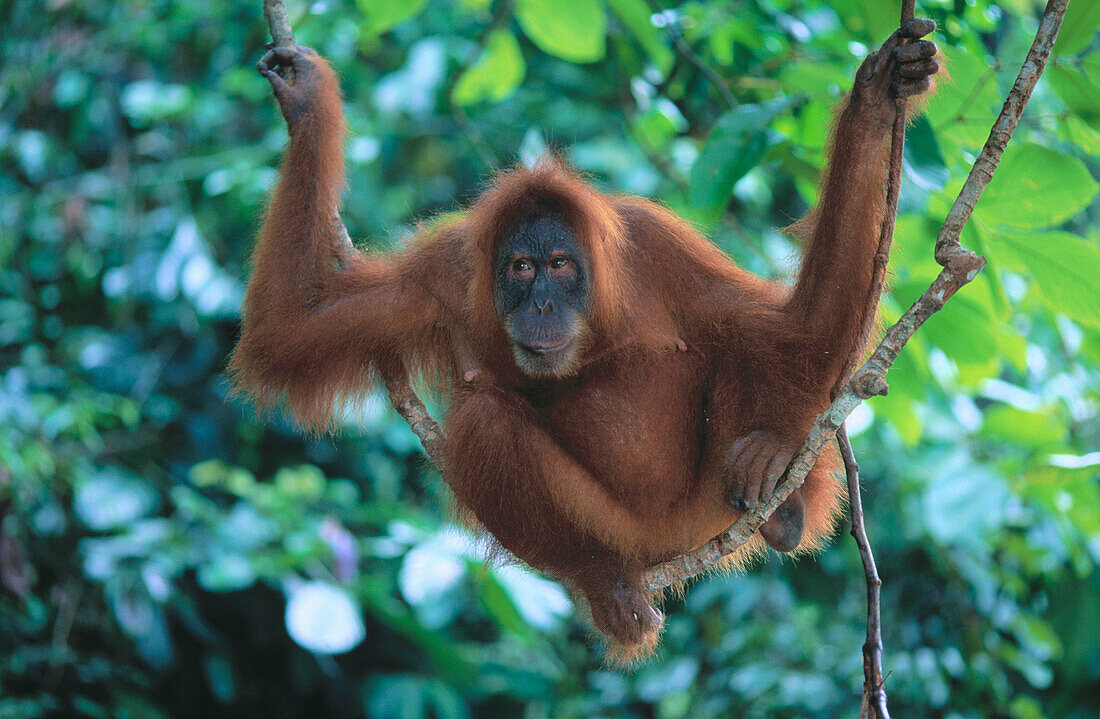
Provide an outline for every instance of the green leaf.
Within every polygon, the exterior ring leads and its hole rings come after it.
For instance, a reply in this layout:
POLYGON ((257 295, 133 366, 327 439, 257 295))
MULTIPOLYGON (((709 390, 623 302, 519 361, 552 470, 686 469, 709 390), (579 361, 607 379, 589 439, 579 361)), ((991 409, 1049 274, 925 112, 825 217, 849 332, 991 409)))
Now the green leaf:
POLYGON ((87 478, 78 486, 73 502, 73 511, 88 528, 95 530, 102 530, 124 527, 154 511, 159 503, 159 499, 151 485, 140 477, 109 466, 87 478))
POLYGON ((525 62, 517 40, 513 34, 506 30, 495 30, 488 36, 482 56, 460 76, 455 85, 452 98, 456 104, 467 105, 484 100, 492 102, 499 102, 511 96, 523 80, 526 70, 525 62))
POLYGON ((531 628, 523 619, 515 605, 497 579, 489 572, 485 572, 481 579, 481 599, 487 611, 499 626, 518 636, 525 637, 530 637, 532 633, 531 628))
POLYGON ((1095 130, 1078 117, 1070 115, 1064 118, 1061 128, 1061 137, 1079 147, 1088 155, 1100 156, 1100 133, 1095 130))
MULTIPOLYGON (((923 435, 923 422, 917 411, 918 403, 909 398, 892 392, 885 396, 876 397, 870 400, 870 404, 876 415, 888 421, 894 428, 907 447, 915 447, 923 435)), ((894 376, 892 370, 890 376, 894 376)))
POLYGON ((793 62, 785 64, 780 68, 778 77, 781 89, 788 94, 800 94, 809 93, 815 97, 835 97, 851 87, 854 78, 847 69, 832 63, 822 62, 819 58, 812 61, 793 62))
POLYGON ((242 590, 252 585, 257 579, 254 567, 245 556, 237 554, 220 554, 198 567, 196 577, 200 585, 209 592, 226 592, 242 590))
POLYGON ((789 102, 784 100, 765 104, 744 105, 728 112, 717 121, 698 157, 692 167, 689 186, 689 200, 694 207, 702 211, 704 218, 712 222, 720 217, 737 181, 757 165, 768 146, 767 125, 778 112, 788 106, 789 102))
POLYGON ((904 150, 904 158, 909 179, 924 192, 931 192, 941 190, 948 178, 949 174, 933 129, 926 117, 918 116, 912 123, 907 132, 904 150))
POLYGON ((975 213, 984 221, 992 225, 1001 223, 1023 228, 1042 228, 1061 224, 1088 206, 1097 193, 1099 187, 1081 160, 1034 144, 1025 144, 1007 149, 996 173, 975 209, 975 213))
POLYGON ((380 34, 392 28, 402 22, 416 15, 426 4, 427 0, 356 0, 360 11, 368 18, 365 27, 371 33, 380 34))
POLYGON ((1048 232, 1036 234, 993 234, 987 241, 992 258, 1021 273, 1034 279, 1042 297, 1052 309, 1080 322, 1094 326, 1100 326, 1100 248, 1094 243, 1065 232, 1048 232))
POLYGON ((1100 532, 1100 495, 1096 490, 1095 481, 1097 466, 1093 465, 1079 468, 1069 468, 1047 465, 1026 470, 1022 487, 1024 495, 1044 505, 1054 516, 1067 518, 1084 534, 1093 534, 1100 532))
POLYGON ((988 532, 995 531, 1003 523, 1010 496, 1003 477, 988 467, 973 463, 961 446, 932 471, 923 497, 924 521, 933 537, 942 542, 973 546, 988 532))
POLYGON ((1076 67, 1069 63, 1055 62, 1048 68, 1047 77, 1053 90, 1072 112, 1087 122, 1094 128, 1100 129, 1100 85, 1096 84, 1100 76, 1095 72, 1086 73, 1083 67, 1076 67))
POLYGON ((601 59, 605 52, 606 21, 600 0, 517 0, 516 17, 526 36, 544 52, 572 62, 581 63, 593 62, 601 59))
POLYGON ((983 423, 980 434, 984 436, 999 439, 1019 446, 1039 448, 1062 444, 1066 435, 1066 427, 1064 423, 1049 413, 1027 411, 1008 405, 996 405, 983 411, 983 423))
POLYGON ((662 33, 651 23, 652 10, 645 0, 607 0, 608 4, 613 11, 636 38, 662 73, 667 72, 672 63, 673 53, 662 41, 662 33))
POLYGON ((860 30, 875 42, 880 43, 884 40, 897 28, 898 22, 897 10, 894 5, 876 0, 835 0, 832 4, 844 24, 850 28, 860 30))
POLYGON ((993 110, 1001 104, 994 73, 985 58, 976 57, 958 47, 943 46, 940 51, 944 54, 944 63, 951 76, 929 101, 925 110, 925 115, 936 133, 947 133, 951 139, 970 147, 980 146, 987 140, 993 110))
POLYGON ((1070 2, 1052 52, 1056 55, 1065 56, 1077 53, 1092 41, 1100 27, 1100 3, 1087 1, 1083 2, 1070 2))

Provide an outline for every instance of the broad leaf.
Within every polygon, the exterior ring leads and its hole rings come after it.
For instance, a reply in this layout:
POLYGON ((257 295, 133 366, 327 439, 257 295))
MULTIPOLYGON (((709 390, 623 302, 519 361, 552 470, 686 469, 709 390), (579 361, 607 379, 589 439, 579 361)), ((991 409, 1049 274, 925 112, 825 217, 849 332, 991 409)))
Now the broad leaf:
POLYGON ((754 105, 744 105, 728 112, 718 120, 691 170, 689 196, 692 206, 703 211, 705 218, 712 222, 720 217, 736 183, 758 164, 768 146, 767 126, 774 116, 789 104, 785 101, 754 105))
POLYGON ((991 259, 1033 278, 1042 296, 1054 311, 1060 312, 1073 319, 1094 326, 1100 326, 1100 248, 1094 243, 1065 232, 1047 232, 1028 235, 1016 234, 993 234, 986 240, 991 259))
MULTIPOLYGON (((1052 89, 1073 113, 1079 116, 1094 128, 1100 129, 1100 70, 1094 70, 1092 65, 1076 67, 1069 63, 1055 61, 1048 68, 1047 75, 1052 89)), ((1089 58, 1100 58, 1100 53, 1093 53, 1089 58)))
POLYGON ((1100 25, 1100 3, 1087 0, 1083 2, 1070 2, 1052 52, 1056 55, 1073 55, 1089 44, 1095 36, 1100 25))
MULTIPOLYGON (((942 189, 948 178, 949 174, 934 131, 926 117, 920 116, 913 121, 907 132, 907 139, 904 149, 905 168, 907 172, 907 178, 924 193, 934 192, 942 189)), ((908 189, 913 189, 911 184, 908 189)))
POLYGON ((360 10, 367 18, 365 26, 372 33, 379 34, 416 15, 426 4, 427 0, 357 0, 357 4, 360 10))
POLYGON ((606 21, 601 0, 517 0, 516 17, 524 33, 544 52, 572 62, 583 63, 593 62, 601 59, 605 52, 606 21))
POLYGON ((985 58, 976 57, 958 48, 941 46, 941 51, 944 55, 944 63, 950 74, 950 79, 941 79, 942 87, 929 101, 924 114, 936 133, 947 133, 951 139, 970 147, 981 146, 988 136, 992 113, 1001 103, 994 72, 985 58))
POLYGON ((485 100, 492 102, 498 102, 512 95, 525 76, 526 65, 518 43, 514 35, 506 30, 496 30, 487 38, 485 49, 480 58, 461 75, 455 85, 452 98, 455 103, 465 105, 485 100))
POLYGON ((1005 153, 995 175, 975 209, 976 216, 992 225, 1001 223, 1023 228, 1043 228, 1061 224, 1088 206, 1097 193, 1098 187, 1082 160, 1033 144, 1010 146, 1005 153))
POLYGON ((1020 446, 1039 448, 1052 446, 1057 447, 1065 440, 1067 426, 1064 419, 1049 412, 1034 412, 1003 404, 999 404, 985 410, 983 414, 982 435, 1020 446))

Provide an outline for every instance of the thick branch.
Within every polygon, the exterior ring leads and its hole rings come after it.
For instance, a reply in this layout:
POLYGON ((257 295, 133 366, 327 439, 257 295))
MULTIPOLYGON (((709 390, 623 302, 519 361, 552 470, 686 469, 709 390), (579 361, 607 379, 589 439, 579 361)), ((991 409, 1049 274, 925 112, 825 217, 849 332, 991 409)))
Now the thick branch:
POLYGON ((801 485, 823 448, 841 426, 844 420, 862 400, 887 391, 885 375, 908 340, 926 319, 941 308, 958 289, 970 282, 985 265, 985 259, 961 247, 957 239, 978 197, 992 178, 993 170, 1013 132, 1021 112, 1042 72, 1068 4, 1068 0, 1049 0, 1032 47, 985 146, 939 234, 937 258, 944 268, 934 282, 888 331, 869 359, 837 393, 829 407, 817 417, 806 440, 788 469, 785 480, 769 499, 745 514, 725 532, 699 548, 648 570, 642 580, 649 589, 659 589, 693 577, 710 569, 723 557, 743 545, 790 494, 801 485))

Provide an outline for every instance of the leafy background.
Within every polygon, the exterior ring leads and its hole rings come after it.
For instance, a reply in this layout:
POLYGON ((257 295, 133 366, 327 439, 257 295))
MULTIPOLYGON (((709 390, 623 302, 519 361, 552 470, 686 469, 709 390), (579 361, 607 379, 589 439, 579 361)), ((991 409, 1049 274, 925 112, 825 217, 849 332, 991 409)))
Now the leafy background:
MULTIPOLYGON (((817 557, 790 563, 774 557, 745 576, 708 578, 671 605, 662 653, 633 674, 607 670, 558 586, 515 567, 485 567, 476 541, 453 527, 443 491, 410 432, 378 398, 335 436, 307 440, 283 419, 265 425, 228 396, 223 370, 235 338, 248 251, 286 137, 265 82, 252 70, 266 40, 259 2, 8 0, 0 49, 0 717, 586 717, 855 716, 861 679, 864 585, 856 551, 846 535, 817 557)), ((851 426, 864 469, 869 526, 882 573, 888 688, 896 717, 1095 717, 1100 709, 1100 423, 1100 200, 1100 4, 1073 0, 1051 64, 963 240, 989 256, 989 268, 919 332, 890 375, 891 391, 854 415, 851 426)), ((330 57, 341 73, 351 129, 345 217, 352 234, 379 248, 406 241, 416 220, 461 207, 495 168, 559 148, 607 189, 655 195, 701 226, 740 263, 767 276, 789 276, 796 248, 779 232, 813 202, 830 112, 861 59, 896 25, 896 7, 871 0, 692 1, 653 7, 644 0, 323 0, 290 6, 299 38, 330 57), (708 71, 699 70, 672 42, 679 35, 708 71)), ((910 130, 887 320, 934 277, 931 242, 1031 41, 1040 7, 1032 0, 922 0, 919 12, 932 16, 951 77, 910 130)))

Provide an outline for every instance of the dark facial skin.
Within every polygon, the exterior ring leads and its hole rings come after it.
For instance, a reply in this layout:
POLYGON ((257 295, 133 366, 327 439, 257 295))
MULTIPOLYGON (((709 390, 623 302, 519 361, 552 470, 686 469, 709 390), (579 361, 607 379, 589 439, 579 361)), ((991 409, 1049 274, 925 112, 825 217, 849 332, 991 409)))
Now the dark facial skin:
POLYGON ((523 221, 504 239, 496 259, 496 309, 512 342, 514 359, 522 371, 533 377, 558 378, 569 375, 577 369, 587 340, 590 290, 584 255, 573 231, 555 217, 535 217, 523 221))

